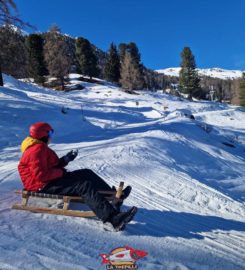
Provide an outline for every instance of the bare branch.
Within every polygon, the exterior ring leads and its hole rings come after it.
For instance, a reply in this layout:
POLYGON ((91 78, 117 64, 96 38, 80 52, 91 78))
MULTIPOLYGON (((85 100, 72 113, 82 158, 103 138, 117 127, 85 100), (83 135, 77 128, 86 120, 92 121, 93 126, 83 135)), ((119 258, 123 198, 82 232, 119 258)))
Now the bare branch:
POLYGON ((35 29, 35 27, 29 23, 21 20, 17 12, 17 8, 13 0, 0 0, 0 25, 7 24, 12 24, 18 27, 22 28, 26 27, 30 28, 35 29))

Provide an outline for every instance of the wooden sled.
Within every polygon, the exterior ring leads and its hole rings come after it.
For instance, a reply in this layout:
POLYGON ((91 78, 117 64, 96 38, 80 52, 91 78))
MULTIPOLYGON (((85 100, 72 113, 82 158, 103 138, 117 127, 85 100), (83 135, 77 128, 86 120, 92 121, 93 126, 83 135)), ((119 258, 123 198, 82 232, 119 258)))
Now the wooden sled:
MULTIPOLYGON (((72 196, 67 196, 34 192, 22 190, 16 190, 15 193, 22 195, 22 200, 21 204, 16 204, 12 206, 12 209, 29 211, 35 213, 42 213, 60 215, 78 217, 96 217, 95 213, 92 211, 69 210, 70 202, 76 202, 85 204, 82 197, 72 196), (61 209, 52 208, 44 207, 38 207, 28 206, 28 202, 29 198, 33 198, 33 197, 59 200, 63 200, 63 208, 61 209)), ((119 186, 117 191, 99 191, 100 194, 104 194, 107 200, 113 202, 117 202, 121 201, 121 197, 123 193, 124 182, 120 182, 119 186)))

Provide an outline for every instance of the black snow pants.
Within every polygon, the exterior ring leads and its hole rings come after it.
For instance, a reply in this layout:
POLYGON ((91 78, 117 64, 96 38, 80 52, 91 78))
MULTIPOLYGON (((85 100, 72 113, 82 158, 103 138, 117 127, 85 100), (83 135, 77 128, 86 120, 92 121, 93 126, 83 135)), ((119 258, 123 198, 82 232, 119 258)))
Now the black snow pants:
POLYGON ((109 221, 107 220, 114 215, 118 213, 113 206, 105 199, 104 195, 97 192, 100 190, 112 191, 113 189, 101 178, 90 169, 81 169, 70 172, 66 172, 63 177, 57 179, 52 181, 48 184, 41 190, 38 192, 53 194, 72 196, 81 196, 84 198, 84 202, 95 212, 96 216, 104 222, 109 221))

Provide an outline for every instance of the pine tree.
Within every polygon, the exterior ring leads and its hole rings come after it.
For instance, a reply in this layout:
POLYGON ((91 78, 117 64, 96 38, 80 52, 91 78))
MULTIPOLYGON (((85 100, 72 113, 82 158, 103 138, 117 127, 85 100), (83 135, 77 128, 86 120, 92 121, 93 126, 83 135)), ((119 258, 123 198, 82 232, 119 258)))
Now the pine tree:
POLYGON ((123 88, 130 90, 134 90, 132 89, 138 90, 143 88, 144 86, 144 81, 142 73, 139 67, 138 63, 136 63, 134 58, 133 58, 129 52, 126 52, 122 63, 121 70, 121 75, 120 84, 121 82, 123 88))
POLYGON ((241 81, 240 82, 240 104, 241 106, 245 106, 245 73, 243 72, 241 81))
POLYGON ((111 82, 118 83, 120 78, 120 61, 116 46, 112 43, 109 50, 108 55, 107 61, 105 65, 104 74, 105 79, 111 82))
POLYGON ((28 36, 26 43, 27 43, 28 53, 28 61, 29 73, 36 83, 44 83, 44 76, 46 72, 45 65, 44 66, 43 46, 43 41, 44 41, 41 35, 39 34, 32 34, 28 36))
MULTIPOLYGON (((14 25, 20 27, 26 26, 31 27, 31 25, 27 23, 22 21, 18 16, 17 12, 17 8, 13 0, 1 0, 0 3, 0 25, 14 25)), ((2 64, 1 53, 0 55, 0 86, 3 86, 2 68, 2 64)))
POLYGON ((140 54, 138 49, 135 43, 132 42, 128 44, 120 44, 120 48, 121 70, 121 78, 120 82, 122 85, 122 87, 126 89, 133 90, 133 89, 138 90, 143 89, 145 82, 144 83, 143 67, 140 61, 140 54))
POLYGON ((127 44, 123 43, 122 43, 120 44, 119 45, 119 54, 120 62, 122 63, 124 59, 124 57, 126 53, 128 47, 127 44))
POLYGON ((130 42, 127 46, 127 50, 131 55, 131 57, 135 60, 136 64, 137 62, 140 66, 141 58, 137 45, 133 42, 130 42))
POLYGON ((90 77, 90 78, 98 76, 99 72, 97 65, 98 61, 98 60, 89 41, 88 40, 81 37, 78 37, 76 41, 76 56, 79 63, 81 73, 90 77))
POLYGON ((25 43, 25 38, 20 30, 12 25, 5 25, 0 28, 0 45, 1 51, 0 49, 1 68, 2 72, 15 77, 19 78, 28 77, 27 54, 27 49, 25 43))
POLYGON ((153 70, 148 69, 145 67, 143 67, 143 71, 144 77, 145 87, 149 90, 154 90, 152 91, 159 89, 163 89, 166 87, 167 83, 165 80, 164 75, 158 73, 153 70))
POLYGON ((71 57, 69 53, 69 47, 67 43, 66 42, 65 37, 61 34, 60 30, 57 26, 53 26, 50 30, 46 35, 45 37, 44 52, 44 58, 47 65, 47 70, 48 68, 49 75, 53 76, 59 79, 62 87, 62 90, 64 90, 64 80, 65 76, 67 76, 70 70, 71 66, 71 57))
POLYGON ((181 53, 182 60, 181 64, 181 68, 179 76, 179 86, 181 91, 187 94, 188 94, 189 99, 192 99, 193 96, 197 96, 200 91, 199 81, 200 83, 200 81, 196 68, 195 58, 191 51, 189 47, 185 47, 181 53))
POLYGON ((1 68, 1 61, 0 63, 0 86, 3 86, 3 80, 1 68))
POLYGON ((132 58, 139 64, 140 64, 141 58, 137 45, 133 42, 131 42, 128 44, 123 43, 119 44, 119 55, 121 63, 123 62, 126 52, 130 53, 132 58))

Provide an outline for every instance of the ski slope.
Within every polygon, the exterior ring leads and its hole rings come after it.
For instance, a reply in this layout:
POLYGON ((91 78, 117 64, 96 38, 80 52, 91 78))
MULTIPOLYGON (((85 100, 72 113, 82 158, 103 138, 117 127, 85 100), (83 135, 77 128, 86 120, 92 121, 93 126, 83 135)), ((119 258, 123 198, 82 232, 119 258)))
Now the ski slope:
MULTIPOLYGON (((120 246, 126 246, 147 251, 149 255, 137 262, 139 269, 169 269, 174 270, 199 269, 244 269, 245 257, 245 112, 238 107, 209 102, 189 102, 158 92, 142 92, 138 95, 130 95, 113 86, 83 83, 84 90, 64 93, 38 87, 5 76, 5 87, 0 87, 0 124, 1 128, 0 149, 0 270, 59 269, 106 269, 99 254, 107 253, 120 246), (17 170, 21 142, 27 135, 29 125, 36 121, 47 121, 55 128, 55 134, 51 146, 60 156, 72 149, 79 149, 78 158, 68 165, 69 170, 84 168, 91 168, 113 186, 122 181, 134 187, 130 197, 125 201, 124 210, 135 204, 139 209, 134 221, 129 224, 125 231, 116 233, 96 219, 88 219, 40 214, 11 210, 11 206, 20 200, 13 191, 22 187, 17 170), (188 118, 190 114, 194 115, 195 120, 188 118)), ((47 206, 56 207, 48 200, 41 202, 47 206)), ((76 74, 70 76, 75 80, 76 74)), ((38 203, 33 199, 32 204, 38 203)))

